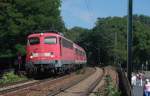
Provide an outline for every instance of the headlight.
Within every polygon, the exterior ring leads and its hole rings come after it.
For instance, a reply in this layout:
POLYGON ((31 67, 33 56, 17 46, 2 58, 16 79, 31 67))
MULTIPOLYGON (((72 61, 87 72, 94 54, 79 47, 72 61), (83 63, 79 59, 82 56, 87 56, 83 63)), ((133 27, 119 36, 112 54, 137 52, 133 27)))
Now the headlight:
POLYGON ((38 53, 32 53, 33 58, 34 57, 37 57, 38 55, 38 53))
POLYGON ((43 57, 41 56, 50 57, 54 57, 54 53, 52 52, 48 52, 46 53, 31 53, 30 58, 32 58, 40 56, 43 57))
POLYGON ((44 56, 47 56, 54 57, 54 53, 52 52, 48 52, 50 53, 44 53, 44 56))
POLYGON ((38 53, 31 53, 30 58, 37 57, 38 57, 38 53))
POLYGON ((44 56, 50 56, 52 54, 48 53, 44 53, 44 56))
POLYGON ((34 56, 30 56, 31 60, 33 57, 34 56))

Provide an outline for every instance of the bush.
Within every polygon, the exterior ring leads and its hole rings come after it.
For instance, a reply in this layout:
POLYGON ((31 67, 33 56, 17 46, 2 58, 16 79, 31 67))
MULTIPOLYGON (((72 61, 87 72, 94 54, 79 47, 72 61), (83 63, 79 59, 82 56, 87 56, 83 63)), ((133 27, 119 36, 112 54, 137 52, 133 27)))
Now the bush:
POLYGON ((106 77, 107 89, 106 87, 107 96, 121 96, 121 92, 112 84, 112 79, 110 75, 107 75, 106 77))
POLYGON ((3 84, 16 82, 24 80, 28 79, 27 78, 23 76, 19 76, 15 74, 13 73, 15 72, 9 72, 5 73, 0 81, 0 84, 3 84))
POLYGON ((81 72, 81 70, 77 70, 76 73, 76 74, 80 74, 81 72))
POLYGON ((20 53, 24 56, 26 53, 25 46, 20 44, 16 44, 15 47, 15 48, 17 52, 22 52, 20 53))
POLYGON ((86 70, 85 68, 81 69, 78 69, 76 72, 76 74, 84 74, 86 70))

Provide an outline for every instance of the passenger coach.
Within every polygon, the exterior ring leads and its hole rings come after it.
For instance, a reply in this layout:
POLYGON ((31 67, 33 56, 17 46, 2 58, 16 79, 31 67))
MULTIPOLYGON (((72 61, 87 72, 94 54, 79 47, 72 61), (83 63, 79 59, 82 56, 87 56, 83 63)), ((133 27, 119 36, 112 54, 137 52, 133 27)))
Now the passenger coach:
POLYGON ((42 33, 37 33, 29 35, 27 39, 27 45, 26 50, 27 54, 26 59, 26 71, 29 73, 45 72, 64 71, 77 68, 78 67, 80 67, 86 64, 86 54, 83 48, 74 43, 70 40, 64 37, 64 36, 57 32, 44 32, 42 33))

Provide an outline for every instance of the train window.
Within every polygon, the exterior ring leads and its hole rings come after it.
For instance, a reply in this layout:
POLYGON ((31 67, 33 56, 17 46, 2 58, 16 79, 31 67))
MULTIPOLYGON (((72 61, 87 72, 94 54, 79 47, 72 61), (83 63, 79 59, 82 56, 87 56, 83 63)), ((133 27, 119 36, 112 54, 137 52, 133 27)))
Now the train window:
POLYGON ((37 37, 33 37, 29 38, 28 42, 30 45, 39 44, 40 42, 39 38, 37 37))
POLYGON ((62 38, 62 43, 63 47, 64 47, 72 49, 73 47, 73 43, 67 40, 63 39, 62 38))
POLYGON ((82 55, 82 51, 78 49, 75 49, 76 53, 76 54, 81 55, 82 55))
POLYGON ((57 43, 56 40, 57 42, 56 37, 52 36, 48 37, 45 37, 44 39, 44 43, 47 44, 56 44, 57 43))

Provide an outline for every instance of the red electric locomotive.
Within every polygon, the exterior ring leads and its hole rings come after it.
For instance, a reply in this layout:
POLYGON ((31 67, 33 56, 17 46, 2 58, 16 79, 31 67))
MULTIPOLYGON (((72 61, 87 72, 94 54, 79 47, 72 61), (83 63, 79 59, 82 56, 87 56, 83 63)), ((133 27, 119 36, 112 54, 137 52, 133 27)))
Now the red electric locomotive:
POLYGON ((62 35, 57 32, 51 32, 47 31, 49 32, 38 33, 32 34, 28 36, 26 51, 27 52, 26 59, 26 63, 25 68, 26 66, 26 71, 31 74, 32 73, 36 73, 40 71, 45 72, 55 72, 73 69, 76 67, 82 66, 86 64, 86 54, 83 48, 74 43, 70 40, 66 38, 62 35))

